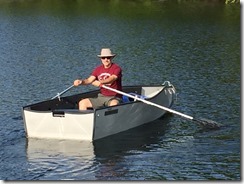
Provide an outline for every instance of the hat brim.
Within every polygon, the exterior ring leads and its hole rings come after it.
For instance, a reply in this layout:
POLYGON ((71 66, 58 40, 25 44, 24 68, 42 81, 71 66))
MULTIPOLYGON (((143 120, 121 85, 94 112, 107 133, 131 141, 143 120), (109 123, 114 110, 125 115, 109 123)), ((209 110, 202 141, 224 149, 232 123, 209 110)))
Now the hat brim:
POLYGON ((116 55, 117 54, 113 54, 111 55, 97 55, 99 58, 104 57, 115 57, 116 55))

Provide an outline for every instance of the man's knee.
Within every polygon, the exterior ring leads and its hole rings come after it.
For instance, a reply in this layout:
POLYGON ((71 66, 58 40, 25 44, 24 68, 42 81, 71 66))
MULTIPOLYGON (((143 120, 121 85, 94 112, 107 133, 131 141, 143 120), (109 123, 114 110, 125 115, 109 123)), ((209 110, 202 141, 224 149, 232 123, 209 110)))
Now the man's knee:
POLYGON ((109 102, 108 106, 114 106, 119 104, 119 101, 115 99, 114 99, 110 101, 109 102))
POLYGON ((89 99, 88 98, 86 99, 82 99, 79 103, 79 110, 87 110, 87 108, 92 107, 92 105, 89 99))

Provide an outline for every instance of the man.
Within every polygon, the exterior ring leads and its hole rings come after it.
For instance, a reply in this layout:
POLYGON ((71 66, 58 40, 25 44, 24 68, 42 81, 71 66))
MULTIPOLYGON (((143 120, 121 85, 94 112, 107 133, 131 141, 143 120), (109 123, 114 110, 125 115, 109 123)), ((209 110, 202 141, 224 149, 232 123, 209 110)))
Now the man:
POLYGON ((79 110, 87 110, 87 108, 98 108, 104 106, 113 106, 119 104, 121 100, 121 95, 116 93, 112 91, 101 87, 103 85, 107 85, 112 88, 119 90, 122 90, 122 69, 116 64, 112 62, 112 60, 116 55, 117 54, 113 54, 109 48, 103 48, 100 55, 96 55, 101 59, 102 64, 95 68, 91 74, 87 79, 78 79, 74 81, 74 86, 85 85, 91 84, 97 87, 100 87, 100 92, 96 98, 88 98, 82 99, 79 103, 79 110))

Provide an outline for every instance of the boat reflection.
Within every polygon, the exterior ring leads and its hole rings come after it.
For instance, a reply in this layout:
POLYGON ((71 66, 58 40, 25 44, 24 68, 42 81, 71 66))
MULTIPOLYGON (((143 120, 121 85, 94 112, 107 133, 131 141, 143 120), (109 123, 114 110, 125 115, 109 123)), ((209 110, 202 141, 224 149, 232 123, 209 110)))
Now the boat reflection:
POLYGON ((96 171, 96 167, 94 151, 94 147, 92 143, 87 141, 54 140, 42 139, 28 139, 26 145, 27 159, 29 163, 28 169, 31 180, 73 180, 81 178, 85 180, 91 180, 96 179, 94 172, 96 171))
POLYGON ((92 158, 94 157, 94 148, 92 143, 88 141, 84 141, 64 140, 59 140, 39 139, 30 138, 28 139, 27 140, 27 155, 28 159, 42 158, 45 155, 51 155, 55 154, 55 155, 59 154, 65 156, 72 156, 79 157, 88 156, 92 158))
POLYGON ((33 175, 33 180, 37 179, 38 180, 68 179, 97 180, 105 180, 109 178, 115 178, 127 175, 129 171, 127 167, 121 167, 127 164, 127 156, 140 154, 145 152, 149 152, 158 147, 163 140, 166 131, 168 130, 169 126, 168 122, 170 121, 171 115, 167 115, 155 121, 127 131, 101 139, 93 142, 85 141, 58 140, 40 139, 27 139, 26 148, 27 154, 27 158, 29 162, 29 170, 33 175))

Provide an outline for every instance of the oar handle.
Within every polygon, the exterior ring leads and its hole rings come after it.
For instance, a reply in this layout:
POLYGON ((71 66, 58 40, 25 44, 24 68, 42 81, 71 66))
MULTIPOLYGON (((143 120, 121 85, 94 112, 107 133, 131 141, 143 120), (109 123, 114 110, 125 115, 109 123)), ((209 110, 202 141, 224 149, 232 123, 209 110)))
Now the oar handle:
POLYGON ((58 94, 50 99, 54 99, 58 97, 61 98, 59 97, 68 91, 75 86, 73 85, 71 85, 71 86, 59 93, 56 93, 58 94))
POLYGON ((121 91, 111 88, 105 85, 100 86, 106 89, 110 90, 119 94, 124 95, 126 96, 142 102, 147 104, 150 105, 154 106, 169 112, 179 115, 188 119, 193 120, 193 117, 190 116, 174 110, 168 108, 152 102, 148 101, 144 99, 142 99, 136 96, 131 95, 121 91))

